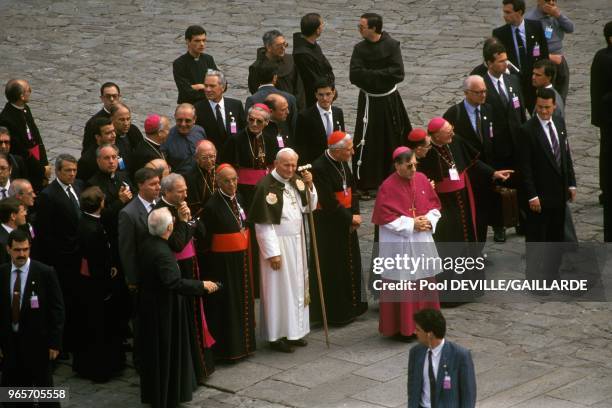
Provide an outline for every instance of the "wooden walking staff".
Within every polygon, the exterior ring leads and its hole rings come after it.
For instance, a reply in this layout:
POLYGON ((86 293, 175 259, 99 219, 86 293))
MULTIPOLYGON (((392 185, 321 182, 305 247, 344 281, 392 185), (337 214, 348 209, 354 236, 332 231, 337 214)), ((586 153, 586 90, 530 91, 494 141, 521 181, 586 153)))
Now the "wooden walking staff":
MULTIPOLYGON (((312 241, 317 279, 320 298, 323 321, 323 325, 325 336, 326 344, 328 348, 330 347, 328 327, 325 302, 322 285, 322 279, 320 269, 319 259, 315 228, 313 214, 313 210, 309 192, 307 191, 306 196, 309 210, 308 215, 309 224, 311 232, 312 241)), ((298 167, 297 171, 300 172, 313 168, 311 164, 308 164, 298 167)))

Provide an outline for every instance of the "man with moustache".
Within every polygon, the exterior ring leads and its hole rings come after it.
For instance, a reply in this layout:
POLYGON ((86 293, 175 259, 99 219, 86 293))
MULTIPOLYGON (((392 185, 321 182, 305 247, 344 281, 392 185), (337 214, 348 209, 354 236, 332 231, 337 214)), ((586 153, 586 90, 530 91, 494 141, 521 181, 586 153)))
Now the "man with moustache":
POLYGON ((200 125, 204 129, 208 139, 213 143, 218 150, 222 150, 223 147, 228 138, 236 135, 244 128, 246 120, 244 109, 241 101, 224 96, 228 86, 225 76, 221 71, 209 70, 206 74, 204 81, 204 91, 206 96, 205 100, 198 101, 194 106, 196 111, 196 124, 200 125))
POLYGON ((185 40, 188 51, 173 62, 173 75, 178 91, 178 95, 177 104, 189 103, 193 104, 200 100, 205 100, 204 85, 202 82, 206 74, 209 69, 218 69, 212 56, 204 53, 206 46, 207 38, 207 34, 204 28, 198 25, 190 25, 185 32, 185 40))
POLYGON ((6 154, 9 160, 11 167, 11 180, 22 178, 28 178, 27 168, 24 160, 21 156, 15 155, 10 153, 11 145, 11 137, 9 132, 7 128, 3 126, 0 126, 0 153, 6 154))

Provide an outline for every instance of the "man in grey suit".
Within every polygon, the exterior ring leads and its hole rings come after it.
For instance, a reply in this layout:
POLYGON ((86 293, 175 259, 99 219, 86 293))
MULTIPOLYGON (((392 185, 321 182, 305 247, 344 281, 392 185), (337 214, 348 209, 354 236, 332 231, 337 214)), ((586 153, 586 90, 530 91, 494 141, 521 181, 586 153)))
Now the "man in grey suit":
POLYGON ((287 122, 295 130, 298 115, 296 99, 294 95, 276 88, 277 77, 277 68, 275 65, 268 63, 263 63, 258 70, 258 77, 260 78, 261 84, 256 92, 245 100, 245 112, 248 112, 250 107, 257 103, 263 103, 268 95, 273 93, 282 95, 287 101, 289 105, 289 113, 287 118, 287 122))
POLYGON ((137 289, 139 280, 136 256, 138 250, 137 246, 146 236, 148 232, 147 221, 148 214, 154 207, 159 196, 160 190, 160 172, 146 167, 138 170, 135 174, 135 181, 138 186, 138 193, 137 198, 133 200, 119 212, 119 248, 120 258, 129 288, 132 292, 137 289))
POLYGON ((429 309, 423 309, 413 315, 416 325, 415 334, 420 344, 413 347, 409 353, 408 380, 408 408, 474 408, 476 403, 476 381, 474 367, 470 351, 452 342, 445 340, 446 328, 446 320, 439 310, 429 309))

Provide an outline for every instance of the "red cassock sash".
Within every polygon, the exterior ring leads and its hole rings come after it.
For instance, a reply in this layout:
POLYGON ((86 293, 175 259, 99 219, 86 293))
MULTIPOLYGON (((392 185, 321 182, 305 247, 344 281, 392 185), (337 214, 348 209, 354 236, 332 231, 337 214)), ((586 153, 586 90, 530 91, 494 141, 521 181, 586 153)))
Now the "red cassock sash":
POLYGON ((269 170, 265 169, 242 168, 238 168, 238 183, 246 185, 255 185, 264 177, 269 173, 269 170))

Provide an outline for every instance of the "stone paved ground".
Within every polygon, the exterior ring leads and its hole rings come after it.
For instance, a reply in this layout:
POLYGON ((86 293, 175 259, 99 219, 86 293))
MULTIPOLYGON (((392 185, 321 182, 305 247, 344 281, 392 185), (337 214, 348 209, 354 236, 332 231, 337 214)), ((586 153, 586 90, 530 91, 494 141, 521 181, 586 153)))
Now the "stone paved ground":
MULTIPOLYGON (((340 0, 320 1, 175 1, 157 2, 149 0, 66 1, 0 0, 0 84, 15 76, 29 79, 34 91, 31 105, 52 158, 62 151, 78 154, 84 121, 99 108, 98 86, 108 79, 120 83, 125 102, 133 108, 135 124, 141 126, 147 112, 173 113, 176 92, 171 73, 171 61, 184 51, 182 33, 188 24, 203 23, 209 32, 208 49, 230 80, 229 95, 243 99, 247 96, 246 75, 263 31, 276 27, 288 35, 297 30, 300 15, 318 10, 328 22, 321 44, 336 70, 340 95, 338 104, 344 108, 348 124, 354 123, 357 90, 348 83, 348 65, 353 44, 358 40, 357 19, 365 11, 379 11, 385 16, 385 29, 401 41, 407 78, 399 87, 414 125, 421 125, 461 98, 460 86, 463 75, 480 62, 482 39, 502 23, 500 1, 401 0, 397 1, 340 0)), ((541 408, 612 407, 612 307, 610 303, 562 302, 534 303, 522 298, 511 304, 486 303, 472 304, 445 311, 449 324, 448 336, 473 350, 478 379, 479 407, 536 407, 541 408)), ((405 405, 407 353, 410 345, 381 338, 377 332, 377 308, 373 304, 369 313, 348 327, 331 330, 331 349, 326 349, 320 329, 309 336, 310 346, 291 355, 274 354, 264 347, 244 363, 218 368, 206 387, 200 387, 191 406, 222 407, 392 407, 405 405)), ((579 184, 579 201, 572 206, 580 239, 602 240, 601 210, 597 205, 597 132, 590 125, 588 71, 594 52, 603 46, 602 27, 611 17, 609 0, 561 1, 561 6, 576 23, 577 33, 566 36, 566 51, 571 69, 571 89, 567 105, 568 125, 579 184)), ((73 376, 69 366, 61 363, 56 373, 56 383, 71 387, 72 407, 139 407, 138 379, 131 368, 109 384, 97 385, 73 376)), ((489 246, 490 257, 496 265, 507 265, 507 274, 521 278, 521 239, 511 235, 508 244, 489 246)), ((373 228, 367 226, 361 231, 364 261, 369 259, 373 228)))

